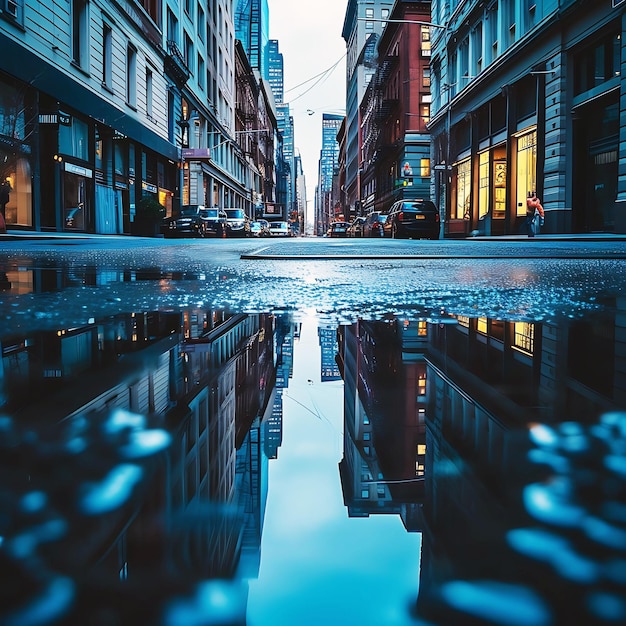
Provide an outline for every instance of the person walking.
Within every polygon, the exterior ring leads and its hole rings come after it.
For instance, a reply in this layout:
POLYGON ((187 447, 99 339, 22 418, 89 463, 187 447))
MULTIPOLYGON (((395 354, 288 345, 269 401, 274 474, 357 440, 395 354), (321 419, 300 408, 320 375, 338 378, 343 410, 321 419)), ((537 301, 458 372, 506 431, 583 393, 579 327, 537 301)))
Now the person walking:
POLYGON ((12 189, 10 184, 8 180, 4 180, 0 186, 0 233, 6 233, 6 206, 9 202, 10 192, 12 189))
POLYGON ((527 202, 526 227, 528 237, 533 237, 539 233, 540 228, 544 223, 544 209, 535 191, 528 192, 527 202))

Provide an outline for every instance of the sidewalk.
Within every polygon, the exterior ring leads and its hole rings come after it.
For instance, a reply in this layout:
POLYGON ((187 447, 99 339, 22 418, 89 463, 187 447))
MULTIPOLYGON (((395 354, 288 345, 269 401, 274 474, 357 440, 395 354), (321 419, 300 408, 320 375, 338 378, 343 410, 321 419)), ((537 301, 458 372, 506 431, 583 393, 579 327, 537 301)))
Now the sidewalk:
MULTIPOLYGON (((0 240, 25 240, 86 239, 102 238, 109 239, 117 238, 134 239, 146 239, 127 234, 97 234, 77 232, 45 232, 8 229, 6 233, 0 233, 0 240)), ((604 241, 608 242, 613 241, 626 242, 626 233, 617 233, 549 234, 539 234, 531 240, 539 242, 544 241, 604 241)), ((520 234, 509 234, 511 235, 479 236, 460 238, 447 238, 439 241, 451 242, 458 241, 514 241, 529 242, 529 236, 520 234)), ((318 239, 315 237, 304 237, 298 239, 318 239)), ((342 239, 332 239, 336 242, 342 239)), ((351 237, 346 239, 350 241, 351 237)))

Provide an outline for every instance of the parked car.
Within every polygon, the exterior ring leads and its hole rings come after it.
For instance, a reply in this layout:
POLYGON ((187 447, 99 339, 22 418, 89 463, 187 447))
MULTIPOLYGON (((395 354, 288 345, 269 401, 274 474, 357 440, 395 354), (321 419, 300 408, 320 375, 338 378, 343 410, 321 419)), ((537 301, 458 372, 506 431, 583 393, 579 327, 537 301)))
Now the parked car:
POLYGON ((287 237, 291 234, 288 223, 285 221, 278 221, 274 222, 269 222, 269 228, 271 236, 280 236, 287 237))
POLYGON ((387 219, 383 227, 385 237, 400 238, 416 238, 438 239, 440 230, 439 213, 434 203, 429 200, 416 199, 412 200, 404 200, 394 203, 389 210, 387 219))
POLYGON ((363 227, 363 237, 384 237, 384 232, 383 227, 388 215, 377 211, 373 211, 367 215, 363 227))
POLYGON ((250 235, 256 237, 264 237, 272 235, 269 231, 269 225, 260 220, 250 221, 250 235))
POLYGON ((198 211, 203 223, 203 236, 214 236, 221 237, 226 236, 226 228, 227 216, 225 212, 216 207, 211 208, 200 206, 198 211))
POLYGON ((250 227, 249 223, 250 221, 244 210, 239 208, 225 208, 224 211, 226 215, 226 221, 227 237, 245 237, 250 235, 250 227))
POLYGON ((362 216, 358 216, 351 222, 347 230, 347 235, 350 237, 363 237, 363 226, 365 222, 366 218, 362 216))
POLYGON ((331 223, 330 228, 328 233, 329 237, 347 237, 347 231, 350 225, 350 223, 343 221, 338 221, 331 223))
POLYGON ((166 237, 203 237, 205 230, 204 222, 201 216, 201 210, 206 208, 200 205, 183 205, 178 215, 163 218, 161 225, 161 232, 166 237))
POLYGON ((270 230, 270 224, 268 220, 261 218, 257 220, 262 226, 266 232, 267 236, 271 235, 270 230))

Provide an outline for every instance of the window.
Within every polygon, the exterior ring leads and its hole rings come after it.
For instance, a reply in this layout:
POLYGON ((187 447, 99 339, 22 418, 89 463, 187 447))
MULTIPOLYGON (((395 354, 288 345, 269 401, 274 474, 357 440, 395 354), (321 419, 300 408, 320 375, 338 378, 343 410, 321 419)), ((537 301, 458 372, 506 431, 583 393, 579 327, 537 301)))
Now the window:
POLYGON ((479 218, 484 216, 488 213, 489 207, 489 193, 490 185, 489 174, 490 170, 489 167, 490 158, 489 151, 484 151, 479 154, 479 179, 478 183, 479 187, 478 192, 478 212, 479 218))
POLYGON ((387 19, 389 16, 389 9, 385 8, 381 9, 381 18, 383 19, 387 19))
POLYGON ((112 28, 107 24, 103 24, 103 57, 102 80, 102 84, 108 89, 112 89, 112 28))
POLYGON ((576 55, 574 61, 576 68, 574 86, 574 94, 578 95, 601 85, 607 81, 620 75, 621 34, 613 33, 576 55))
POLYGON ((526 322, 514 322, 513 343, 513 347, 528 354, 532 354, 534 349, 534 324, 526 322))
POLYGON ((23 20, 23 0, 3 0, 0 4, 5 17, 8 17, 13 20, 22 24, 23 20))
POLYGON ((426 158, 422 158, 421 160, 420 158, 420 176, 425 178, 429 178, 431 174, 430 167, 430 159, 426 158))
POLYGON ((198 3, 197 10, 197 28, 198 38, 200 41, 204 41, 206 36, 206 18, 202 6, 198 3))
POLYGON ((423 79, 422 83, 424 88, 429 88, 431 84, 431 79, 430 68, 428 67, 424 67, 423 70, 423 79))
POLYGON ((72 28, 71 32, 72 44, 72 62, 81 67, 85 66, 87 58, 88 30, 88 26, 87 5, 85 0, 72 0, 72 28))
POLYGON ((168 19, 167 26, 167 35, 168 41, 171 41, 178 45, 179 40, 178 25, 178 21, 176 17, 172 11, 168 8, 167 19, 168 19))
POLYGON ((184 38, 184 59, 185 63, 191 74, 195 73, 194 72, 193 62, 194 62, 193 54, 194 50, 193 45, 193 41, 185 31, 184 38))
POLYGON ((136 106, 136 75, 137 51, 133 46, 129 45, 127 48, 126 71, 126 100, 128 104, 134 107, 136 106))
POLYGON ((151 69, 146 69, 146 113, 149 118, 152 118, 153 114, 153 73, 151 69))
POLYGON ((526 200, 528 192, 536 190, 537 147, 537 136, 536 129, 517 138, 517 195, 516 199, 517 209, 517 216, 524 216, 526 213, 526 200))
POLYGON ((204 58, 198 53, 197 60, 197 77, 198 85, 202 91, 204 90, 206 74, 204 58))
POLYGON ((373 19, 374 17, 374 9, 372 8, 366 8, 365 11, 365 15, 366 19, 373 19))
POLYGON ((487 16, 487 25, 489 39, 487 43, 489 43, 491 47, 491 59, 488 61, 492 61, 498 56, 498 5, 496 1, 489 9, 487 16))
POLYGON ((470 159, 468 158, 458 164, 457 169, 457 184, 456 205, 451 219, 465 219, 469 217, 471 192, 471 172, 470 159))
POLYGON ((124 141, 118 139, 113 141, 114 163, 114 170, 116 175, 121 176, 125 176, 127 173, 127 154, 126 145, 124 141))
POLYGON ((88 140, 89 133, 88 125, 84 122, 72 116, 71 120, 69 125, 59 124, 59 151, 64 154, 86 161, 89 159, 88 140))
POLYGON ((429 27, 421 27, 421 50, 422 56, 426 56, 431 57, 431 35, 429 27))
POLYGON ((424 373, 420 373, 417 380, 417 397, 426 395, 426 387, 427 383, 426 378, 426 374, 424 373))
POLYGON ((150 17, 156 24, 160 26, 160 4, 159 0, 140 0, 139 4, 141 4, 150 17))
POLYGON ((472 38, 471 42, 472 48, 473 67, 472 71, 473 75, 477 75, 483 70, 483 34, 482 23, 479 23, 472 32, 472 38))
MULTIPOLYGON (((459 47, 459 68, 461 77, 466 79, 469 77, 469 38, 465 38, 461 43, 459 47)), ((467 84, 467 80, 465 80, 460 84, 460 89, 463 89, 467 84)))

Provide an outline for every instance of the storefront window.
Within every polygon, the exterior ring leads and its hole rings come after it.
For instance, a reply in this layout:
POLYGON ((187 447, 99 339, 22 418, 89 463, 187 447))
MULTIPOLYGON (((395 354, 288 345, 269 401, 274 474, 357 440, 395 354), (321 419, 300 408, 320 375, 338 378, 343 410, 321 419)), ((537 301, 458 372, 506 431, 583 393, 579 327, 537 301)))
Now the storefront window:
POLYGON ((88 144, 88 125, 84 122, 71 116, 69 125, 59 124, 59 150, 62 154, 69 155, 84 161, 89 160, 88 144))
POLYGON ((486 151, 479 154, 479 180, 478 203, 478 217, 481 218, 487 214, 489 210, 489 188, 490 184, 489 169, 489 152, 486 151))
POLYGON ((26 128, 26 113, 28 105, 27 93, 23 90, 8 84, 0 82, 0 182, 5 183, 5 190, 9 193, 3 197, 3 210, 7 225, 19 224, 32 227, 32 183, 31 148, 26 128))
POLYGON ((457 177, 456 202, 453 213, 451 216, 452 219, 469 219, 470 211, 471 189, 471 160, 468 158, 457 164, 457 177))
POLYGON ((536 129, 532 131, 518 137, 517 140, 517 166, 516 179, 517 183, 516 198, 516 216, 522 216, 526 214, 526 200, 528 192, 537 190, 536 172, 537 166, 537 149, 536 144, 537 138, 536 129))
POLYGON ((71 230, 83 231, 87 229, 89 218, 89 192, 91 188, 91 170, 66 163, 63 178, 64 216, 64 229, 71 230))

